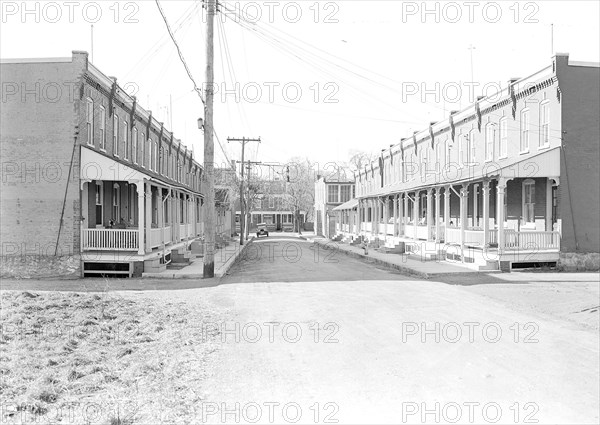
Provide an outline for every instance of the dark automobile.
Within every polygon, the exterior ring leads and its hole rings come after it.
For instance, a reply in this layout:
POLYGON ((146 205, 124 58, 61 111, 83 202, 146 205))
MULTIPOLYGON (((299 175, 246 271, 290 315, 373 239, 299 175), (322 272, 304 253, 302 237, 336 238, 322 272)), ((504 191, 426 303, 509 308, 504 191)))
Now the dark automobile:
POLYGON ((266 223, 259 223, 257 227, 256 235, 258 239, 261 236, 269 236, 269 234, 266 223))

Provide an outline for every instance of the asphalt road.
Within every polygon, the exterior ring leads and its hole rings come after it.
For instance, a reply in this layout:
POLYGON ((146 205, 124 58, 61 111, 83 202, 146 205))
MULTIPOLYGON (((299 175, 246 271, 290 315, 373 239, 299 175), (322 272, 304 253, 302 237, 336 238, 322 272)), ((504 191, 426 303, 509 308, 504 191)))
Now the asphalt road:
POLYGON ((309 241, 293 237, 278 235, 265 238, 255 239, 245 252, 243 257, 229 272, 220 283, 268 282, 295 282, 381 280, 405 280, 409 278, 391 269, 378 267, 355 259, 338 252, 333 243, 331 249, 326 249, 309 241))

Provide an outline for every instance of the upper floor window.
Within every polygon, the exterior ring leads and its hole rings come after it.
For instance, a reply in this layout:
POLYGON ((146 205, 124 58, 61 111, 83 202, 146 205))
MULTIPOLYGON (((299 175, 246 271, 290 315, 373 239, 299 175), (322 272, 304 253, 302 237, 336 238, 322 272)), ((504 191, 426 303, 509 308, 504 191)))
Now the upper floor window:
POLYGON ((128 123, 126 119, 123 123, 124 124, 122 140, 123 142, 123 151, 124 159, 128 160, 129 156, 129 134, 128 123))
POLYGON ((146 154, 147 156, 146 149, 147 141, 145 137, 145 133, 143 132, 142 131, 141 138, 141 142, 140 153, 141 157, 140 164, 143 168, 145 168, 147 163, 146 154))
POLYGON ((269 208, 275 208, 275 199, 272 195, 269 199, 269 208))
POLYGON ((106 111, 104 107, 100 105, 99 118, 99 133, 100 131, 99 147, 101 150, 105 150, 106 138, 106 111))
POLYGON ((350 200, 351 198, 351 186, 349 185, 343 185, 341 186, 340 187, 340 198, 339 202, 346 202, 350 200))
POLYGON ((549 139, 549 130, 550 110, 550 106, 548 101, 543 101, 540 107, 540 132, 539 147, 544 147, 548 146, 550 142, 549 139))
POLYGON ((489 123, 486 125, 485 142, 485 161, 494 161, 494 141, 496 128, 494 123, 489 123))
POLYGON ((88 98, 86 102, 86 118, 87 140, 87 145, 94 145, 93 135, 94 127, 94 116, 93 99, 88 98))
POLYGON ((448 139, 445 144, 445 166, 448 167, 450 166, 451 162, 451 141, 452 140, 448 139))
POLYGON ((499 145, 499 158, 503 158, 507 157, 508 151, 507 153, 508 147, 508 133, 507 120, 504 116, 500 121, 499 128, 500 126, 499 145))
POLYGON ((521 112, 520 119, 520 152, 523 153, 529 152, 529 144, 530 122, 530 118, 529 111, 530 110, 526 109, 521 112))
POLYGON ((476 162, 476 142, 475 137, 476 133, 475 129, 472 129, 468 136, 468 160, 470 164, 475 164, 476 162))
POLYGON ((150 138, 153 149, 152 168, 155 172, 157 171, 158 153, 158 142, 154 142, 153 144, 151 139, 150 138))
POLYGON ((138 137, 138 132, 137 128, 134 127, 132 134, 132 159, 135 164, 139 163, 138 162, 138 142, 139 144, 138 137))
POLYGON ((328 203, 338 203, 339 201, 339 189, 338 185, 329 185, 328 188, 328 203))
POLYGON ((436 161, 435 168, 437 170, 441 169, 441 161, 442 163, 441 153, 442 145, 439 141, 436 145, 436 149, 435 160, 436 161), (439 168, 438 166, 439 164, 439 168))
POLYGON ((463 134, 465 135, 460 135, 458 144, 458 148, 459 158, 458 165, 461 167, 466 166, 469 162, 469 138, 473 135, 469 134, 463 134))
POLYGON ((118 117, 115 113, 113 116, 113 153, 115 156, 119 156, 119 145, 118 141, 119 127, 119 121, 118 117))

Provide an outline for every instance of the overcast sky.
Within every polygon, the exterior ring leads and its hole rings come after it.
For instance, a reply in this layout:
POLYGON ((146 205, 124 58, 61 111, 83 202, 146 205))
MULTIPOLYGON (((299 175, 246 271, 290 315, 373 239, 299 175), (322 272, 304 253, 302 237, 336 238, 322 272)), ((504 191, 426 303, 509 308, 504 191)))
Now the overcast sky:
MULTIPOLYGON (((553 52, 569 52, 571 60, 596 62, 600 61, 599 1, 483 2, 432 2, 370 1, 227 2, 227 7, 242 16, 236 19, 229 11, 215 27, 215 75, 218 86, 232 91, 223 100, 219 92, 215 99, 215 126, 228 158, 239 159, 239 144, 227 144, 226 137, 262 137, 262 145, 251 144, 247 146, 252 160, 283 162, 293 156, 306 156, 319 163, 347 160, 352 150, 378 151, 466 105, 486 86, 491 92, 512 77, 525 77, 552 63, 551 23, 554 27, 553 52), (471 80, 477 84, 473 94, 468 87, 471 80)), ((197 160, 202 161, 202 136, 195 123, 204 111, 169 36, 155 1, 50 2, 27 1, 28 14, 20 2, 2 1, 1 58, 66 57, 74 50, 91 51, 91 26, 94 22, 93 62, 104 74, 117 77, 120 84, 135 93, 141 105, 163 120, 188 147, 194 147, 197 160), (172 118, 168 113, 172 99, 172 118)), ((193 76, 200 86, 205 80, 205 18, 201 4, 195 1, 160 1, 193 76)), ((225 154, 215 145, 217 160, 224 160, 225 154)))

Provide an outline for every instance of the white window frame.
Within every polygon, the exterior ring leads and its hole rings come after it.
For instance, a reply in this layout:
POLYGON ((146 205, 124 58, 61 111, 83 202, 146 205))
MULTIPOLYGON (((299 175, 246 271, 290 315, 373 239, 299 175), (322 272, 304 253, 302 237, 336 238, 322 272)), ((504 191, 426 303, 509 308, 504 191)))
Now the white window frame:
POLYGON ((508 154, 508 122, 506 117, 502 117, 500 120, 499 125, 499 159, 503 159, 507 158, 508 154))
POLYGON ((112 193, 112 208, 111 212, 115 222, 115 224, 120 222, 121 216, 120 200, 121 196, 120 190, 120 186, 118 183, 114 183, 112 193))
POLYGON ((494 150, 495 140, 496 124, 492 122, 487 122, 485 129, 485 162, 490 162, 494 160, 494 150))
POLYGON ((270 196, 269 201, 269 208, 275 208, 275 200, 274 196, 270 196))
POLYGON ((129 126, 127 119, 122 122, 124 123, 123 136, 123 140, 124 154, 123 159, 128 160, 129 160, 129 148, 129 139, 129 133, 128 124, 129 126))
POLYGON ((448 170, 450 166, 451 162, 451 140, 449 139, 447 139, 445 143, 445 168, 448 170))
MULTIPOLYGON (((153 145, 153 153, 154 151, 153 158, 153 165, 152 170, 155 172, 157 172, 157 166, 158 148, 158 142, 154 142, 153 145)), ((150 140, 152 140, 151 138, 150 140)))
POLYGON ((134 127, 132 131, 132 144, 131 142, 132 150, 132 160, 134 164, 138 164, 138 146, 139 140, 138 136, 138 131, 136 127, 134 127))
POLYGON ((476 149, 475 136, 476 132, 474 128, 469 132, 468 153, 469 163, 475 165, 476 163, 476 149))
POLYGON ((520 154, 524 154, 529 153, 530 149, 530 110, 528 108, 521 110, 520 117, 520 123, 519 121, 520 129, 520 142, 519 146, 520 154))
POLYGON ((100 110, 99 114, 100 118, 99 122, 100 126, 100 142, 99 149, 103 151, 105 151, 106 147, 106 111, 104 107, 105 106, 99 105, 100 110))
POLYGON ((113 115, 113 155, 117 157, 119 157, 119 139, 118 141, 119 133, 119 120, 118 116, 115 112, 113 115))
POLYGON ((94 103, 92 99, 88 97, 86 100, 86 122, 87 140, 87 144, 94 147, 94 103))
POLYGON ((550 127, 550 104, 549 100, 543 100, 540 105, 540 127, 538 147, 541 149, 549 148, 550 144, 550 133, 549 135, 550 127))
POLYGON ((535 226, 535 180, 531 179, 525 179, 522 184, 522 210, 523 222, 525 226, 535 226), (527 202, 527 188, 531 188, 531 197, 530 202, 527 202), (529 209, 531 206, 531 217, 529 217, 529 209))
POLYGON ((142 168, 146 168, 146 148, 147 142, 144 131, 141 134, 141 142, 142 140, 141 149, 141 159, 140 164, 142 168))

